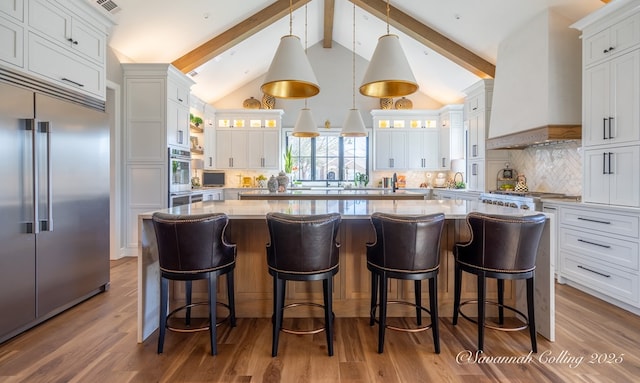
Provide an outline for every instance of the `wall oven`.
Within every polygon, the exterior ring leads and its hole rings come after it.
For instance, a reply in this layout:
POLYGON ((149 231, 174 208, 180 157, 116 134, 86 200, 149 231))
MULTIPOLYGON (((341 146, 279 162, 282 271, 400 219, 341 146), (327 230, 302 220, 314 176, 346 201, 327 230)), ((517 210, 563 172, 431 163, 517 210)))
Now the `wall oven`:
POLYGON ((191 160, 190 151, 173 148, 169 148, 169 193, 186 192, 191 190, 191 160))

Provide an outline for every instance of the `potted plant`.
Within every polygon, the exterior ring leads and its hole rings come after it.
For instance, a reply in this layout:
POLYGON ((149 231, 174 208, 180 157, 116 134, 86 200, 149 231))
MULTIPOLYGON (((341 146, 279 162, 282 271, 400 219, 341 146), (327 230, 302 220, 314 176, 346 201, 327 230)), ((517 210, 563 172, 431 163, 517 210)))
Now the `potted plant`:
POLYGON ((199 127, 203 122, 202 118, 201 118, 197 116, 192 115, 194 114, 190 114, 190 122, 196 126, 197 127, 199 127))

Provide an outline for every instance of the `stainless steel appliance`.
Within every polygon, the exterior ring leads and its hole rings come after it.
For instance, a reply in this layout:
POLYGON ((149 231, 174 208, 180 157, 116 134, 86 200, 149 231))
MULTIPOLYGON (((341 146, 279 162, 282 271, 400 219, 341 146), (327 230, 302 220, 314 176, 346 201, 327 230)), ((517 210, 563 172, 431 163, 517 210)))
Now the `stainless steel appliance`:
POLYGON ((168 148, 169 166, 169 191, 170 193, 190 191, 192 187, 191 182, 191 156, 189 151, 173 148, 168 148))
POLYGON ((109 281, 109 127, 106 113, 81 105, 83 98, 66 92, 57 97, 57 89, 0 69, 0 160, 1 166, 0 200, 0 343, 107 288, 109 281), (64 100, 72 97, 74 102, 64 100))
POLYGON ((542 211, 542 198, 564 198, 577 199, 578 197, 567 196, 561 193, 539 192, 521 192, 497 190, 486 193, 481 193, 480 197, 480 201, 484 203, 521 209, 528 210, 542 211))

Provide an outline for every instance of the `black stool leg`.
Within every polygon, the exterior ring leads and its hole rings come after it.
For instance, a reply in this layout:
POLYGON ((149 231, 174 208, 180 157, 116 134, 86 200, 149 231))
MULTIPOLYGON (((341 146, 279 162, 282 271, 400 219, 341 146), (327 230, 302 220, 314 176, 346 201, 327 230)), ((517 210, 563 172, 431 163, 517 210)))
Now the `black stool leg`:
POLYGON ((188 280, 186 281, 185 282, 185 299, 187 307, 186 309, 186 313, 185 322, 186 326, 190 326, 191 324, 191 315, 192 293, 192 281, 188 280))
POLYGON ((532 350, 535 353, 537 353, 537 337, 535 321, 534 295, 535 293, 534 280, 533 276, 527 280, 527 300, 528 314, 529 328, 531 340, 532 350))
POLYGON ((435 353, 438 354, 440 353, 439 326, 438 314, 437 291, 437 275, 434 275, 429 281, 429 290, 430 310, 432 326, 432 330, 434 342, 435 353))
POLYGON ((165 277, 161 277, 160 307, 159 310, 159 334, 157 352, 159 354, 163 352, 163 347, 166 330, 167 321, 168 303, 168 281, 165 277))
POLYGON ((235 305, 234 290, 234 269, 231 269, 227 274, 227 282, 228 300, 230 315, 229 319, 230 321, 230 327, 235 327, 236 325, 235 305))
POLYGON ((333 348, 333 335, 332 300, 332 294, 333 286, 332 275, 326 279, 323 280, 324 312, 325 316, 325 329, 327 341, 328 353, 329 356, 333 356, 334 353, 333 348))
POLYGON ((460 304, 461 292, 461 287, 462 271, 457 262, 456 261, 454 271, 454 298, 453 317, 452 321, 453 325, 457 325, 460 304))
POLYGON ((485 316, 485 305, 486 293, 485 291, 486 281, 484 273, 479 273, 477 279, 477 298, 478 302, 477 306, 478 316, 477 320, 478 324, 478 350, 483 351, 484 336, 485 316))
POLYGON ((504 324, 504 280, 500 279, 497 279, 497 288, 498 300, 499 324, 502 325, 504 324))
POLYGON ((277 276, 274 276, 274 319, 273 328, 272 351, 272 357, 276 357, 278 349, 279 333, 282 326, 282 322, 283 308, 284 302, 282 290, 284 290, 284 280, 279 279, 277 276))
POLYGON ((376 272, 371 271, 371 296, 370 319, 370 326, 373 326, 375 322, 375 309, 377 304, 378 296, 378 289, 379 277, 376 272))
POLYGON ((385 272, 379 274, 379 294, 380 298, 379 311, 379 336, 378 353, 383 353, 385 336, 386 325, 387 303, 387 286, 388 280, 385 272))
POLYGON ((211 351, 211 355, 217 355, 217 330, 216 321, 217 323, 216 314, 217 290, 217 274, 213 272, 208 274, 209 290, 209 307, 210 335, 211 351))
POLYGON ((421 289, 421 280, 415 280, 414 283, 415 296, 416 314, 417 325, 420 326, 422 325, 422 312, 421 308, 422 304, 421 289))

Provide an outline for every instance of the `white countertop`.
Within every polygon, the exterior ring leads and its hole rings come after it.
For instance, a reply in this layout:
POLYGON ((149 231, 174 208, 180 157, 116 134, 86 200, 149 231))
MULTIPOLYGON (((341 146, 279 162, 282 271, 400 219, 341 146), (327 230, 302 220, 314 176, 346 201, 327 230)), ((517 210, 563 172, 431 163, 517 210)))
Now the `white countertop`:
MULTIPOLYGON (((268 212, 279 212, 298 215, 331 213, 336 212, 340 213, 344 219, 368 219, 373 212, 412 215, 426 215, 443 212, 447 219, 458 219, 465 218, 468 213, 474 211, 484 213, 517 216, 526 216, 536 214, 541 212, 517 209, 480 203, 476 201, 454 200, 227 200, 225 201, 207 201, 160 210, 162 212, 174 214, 184 214, 225 213, 232 219, 263 219, 268 212)), ((140 214, 140 218, 151 218, 152 212, 140 214)))

